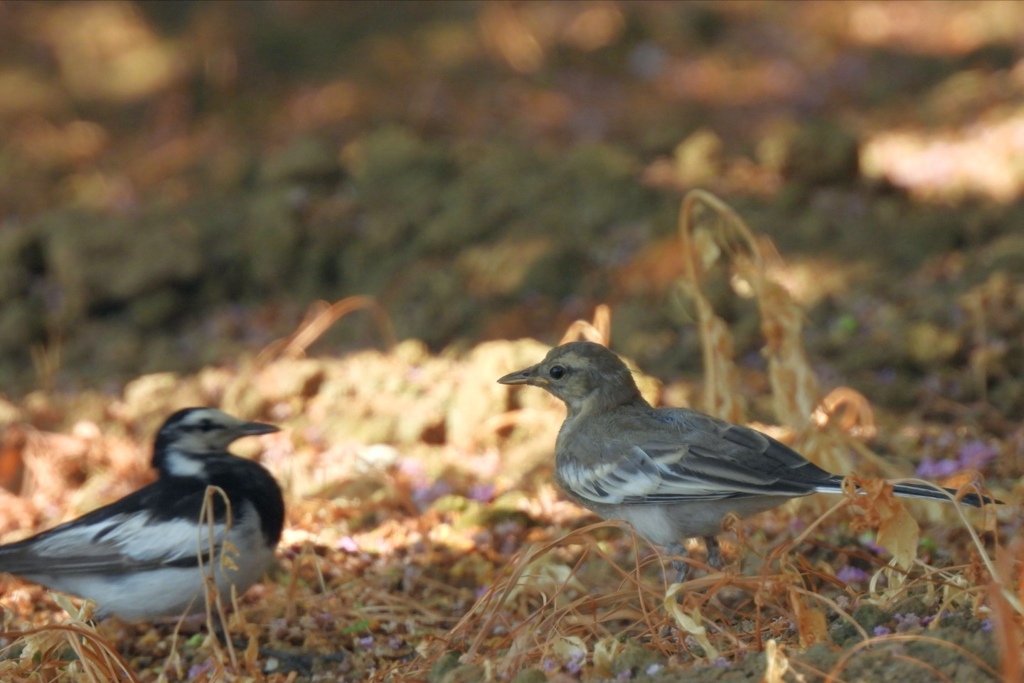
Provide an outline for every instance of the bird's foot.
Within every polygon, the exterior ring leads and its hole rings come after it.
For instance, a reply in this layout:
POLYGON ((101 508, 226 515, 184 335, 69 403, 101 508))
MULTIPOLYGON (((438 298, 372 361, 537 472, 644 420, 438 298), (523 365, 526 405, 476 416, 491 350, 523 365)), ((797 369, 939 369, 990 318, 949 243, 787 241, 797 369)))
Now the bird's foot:
POLYGON ((688 554, 684 547, 680 544, 672 544, 665 546, 665 551, 670 554, 679 558, 672 560, 672 566, 676 571, 675 583, 682 583, 686 578, 689 572, 690 566, 686 559, 688 554))
POLYGON ((706 544, 707 552, 707 564, 712 568, 716 570, 721 570, 724 566, 724 561, 719 543, 716 537, 707 535, 704 539, 706 544))
MULTIPOLYGON (((686 559, 688 554, 684 547, 680 544, 675 543, 665 546, 665 552, 678 558, 672 561, 672 565, 677 573, 675 582, 680 583, 684 581, 689 574, 690 564, 686 559)), ((716 537, 708 536, 704 538, 707 550, 707 565, 714 570, 721 570, 725 564, 721 549, 716 537)))

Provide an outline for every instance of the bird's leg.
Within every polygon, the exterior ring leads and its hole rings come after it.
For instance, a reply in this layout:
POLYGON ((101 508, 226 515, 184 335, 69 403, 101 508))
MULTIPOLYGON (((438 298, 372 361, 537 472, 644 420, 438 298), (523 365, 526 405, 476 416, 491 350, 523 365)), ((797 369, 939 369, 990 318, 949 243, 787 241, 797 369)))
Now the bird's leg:
POLYGON ((719 543, 716 537, 712 536, 704 536, 707 552, 707 564, 712 568, 716 570, 721 570, 724 566, 724 562, 719 543))
POLYGON ((239 647, 239 644, 233 639, 226 623, 221 618, 219 614, 215 611, 213 614, 212 625, 208 620, 207 625, 212 626, 211 633, 222 647, 228 647, 229 643, 235 647, 239 647))
MULTIPOLYGON (((689 571, 689 564, 683 559, 674 559, 671 564, 677 573, 675 582, 680 583, 684 581, 689 571)), ((668 545, 664 546, 665 551, 669 554, 683 558, 687 557, 688 553, 682 545, 678 543, 673 543, 668 545)))

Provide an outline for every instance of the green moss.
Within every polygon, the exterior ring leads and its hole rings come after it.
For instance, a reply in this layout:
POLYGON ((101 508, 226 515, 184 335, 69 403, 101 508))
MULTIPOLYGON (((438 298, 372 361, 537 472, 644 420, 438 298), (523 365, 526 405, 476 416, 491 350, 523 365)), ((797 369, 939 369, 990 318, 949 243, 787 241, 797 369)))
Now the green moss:
POLYGON ((420 227, 439 213, 442 206, 441 199, 450 183, 455 179, 457 168, 454 160, 440 144, 425 142, 406 128, 390 127, 375 132, 360 141, 361 159, 353 171, 355 200, 362 211, 360 237, 367 245, 379 249, 404 249, 416 235, 420 227))
POLYGON ((445 653, 441 658, 440 657, 431 669, 427 676, 428 683, 441 683, 448 673, 459 667, 459 658, 463 655, 458 650, 445 653))
POLYGON ((541 670, 534 668, 526 669, 519 672, 511 679, 511 683, 546 683, 548 680, 547 676, 541 670))
POLYGON ((862 604, 853 612, 852 616, 859 625, 869 632, 876 627, 885 623, 889 620, 890 616, 880 608, 871 604, 862 604))

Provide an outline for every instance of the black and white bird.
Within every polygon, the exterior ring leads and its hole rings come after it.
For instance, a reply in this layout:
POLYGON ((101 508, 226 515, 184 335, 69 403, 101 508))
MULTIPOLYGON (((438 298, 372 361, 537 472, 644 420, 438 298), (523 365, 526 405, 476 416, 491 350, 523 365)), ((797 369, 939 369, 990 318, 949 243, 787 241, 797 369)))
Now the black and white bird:
POLYGON ((129 621, 179 615, 204 609, 204 573, 212 572, 221 597, 230 600, 232 584, 240 594, 260 578, 269 567, 282 532, 285 511, 281 489, 272 475, 260 464, 229 453, 227 447, 241 437, 277 432, 277 426, 242 420, 212 408, 187 408, 170 415, 156 435, 152 463, 158 474, 157 481, 113 503, 27 539, 0 547, 0 570, 53 589, 96 602, 98 619, 112 614, 129 621), (201 517, 208 486, 220 488, 230 502, 230 511, 219 493, 212 493, 213 526, 201 517), (227 553, 228 563, 220 560, 227 543, 238 554, 227 553))
MULTIPOLYGON (((787 446, 761 432, 684 408, 654 408, 642 397, 627 366, 610 350, 592 342, 573 342, 553 348, 542 362, 498 379, 501 384, 539 386, 564 402, 568 410, 555 444, 555 477, 560 486, 578 503, 606 519, 628 520, 641 535, 676 555, 684 555, 681 539, 700 536, 706 540, 709 564, 720 569, 723 563, 716 537, 727 514, 733 513, 743 518, 778 506, 792 498, 818 493, 842 493, 843 478, 818 467, 787 446)), ((893 492, 899 496, 949 501, 958 491, 908 483, 893 483, 893 492)), ((960 502, 975 507, 998 501, 971 492, 959 497, 960 502)), ((677 560, 678 581, 685 577, 687 565, 677 560)))

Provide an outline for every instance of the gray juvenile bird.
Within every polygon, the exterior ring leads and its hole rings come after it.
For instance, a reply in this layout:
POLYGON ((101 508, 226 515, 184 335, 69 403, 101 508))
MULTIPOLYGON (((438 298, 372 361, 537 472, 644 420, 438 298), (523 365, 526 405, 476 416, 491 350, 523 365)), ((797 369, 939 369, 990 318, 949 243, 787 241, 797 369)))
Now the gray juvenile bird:
POLYGON ((215 569, 215 581, 222 597, 229 599, 232 584, 240 594, 268 569, 282 532, 285 510, 281 489, 271 474, 258 463, 231 454, 226 447, 239 438, 279 431, 274 425, 243 421, 213 408, 188 408, 169 416, 156 436, 152 462, 159 475, 157 481, 121 499, 78 518, 24 540, 0 546, 0 570, 57 590, 93 600, 98 606, 97 618, 112 614, 131 620, 180 615, 186 608, 194 612, 203 609, 204 580, 196 556, 201 546, 206 570, 215 569), (231 525, 227 525, 227 509, 220 494, 212 494, 212 527, 200 517, 208 485, 221 488, 230 502, 231 525), (237 551, 233 568, 221 567, 220 556, 227 542, 237 551), (212 568, 208 561, 211 532, 215 554, 212 568))
MULTIPOLYGON (((509 385, 526 384, 543 388, 564 402, 569 410, 556 440, 555 471, 556 481, 577 503, 605 518, 629 521, 641 535, 675 555, 685 555, 681 539, 700 536, 706 540, 709 565, 721 569, 722 559, 716 538, 725 517, 732 512, 743 518, 777 506, 794 497, 818 493, 841 493, 843 477, 821 469, 781 442, 751 428, 735 425, 687 408, 653 408, 642 396, 627 366, 611 350, 592 342, 573 342, 556 347, 537 365, 504 376, 497 381, 509 385)), ((949 501, 939 490, 912 484, 894 484, 895 495, 949 501)), ((962 496, 961 502, 979 508, 982 501, 975 493, 962 496)), ((687 564, 676 561, 679 582, 686 576, 687 564)))

